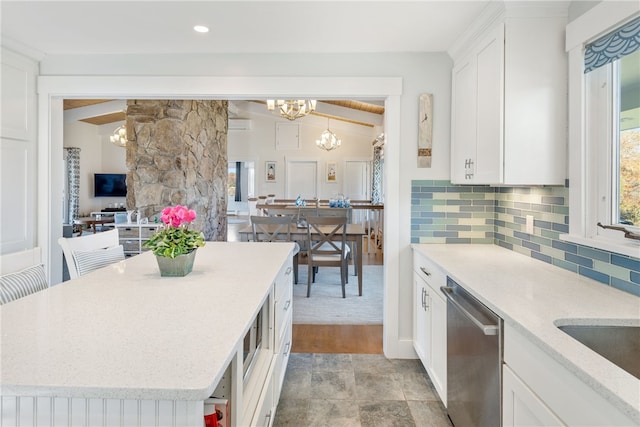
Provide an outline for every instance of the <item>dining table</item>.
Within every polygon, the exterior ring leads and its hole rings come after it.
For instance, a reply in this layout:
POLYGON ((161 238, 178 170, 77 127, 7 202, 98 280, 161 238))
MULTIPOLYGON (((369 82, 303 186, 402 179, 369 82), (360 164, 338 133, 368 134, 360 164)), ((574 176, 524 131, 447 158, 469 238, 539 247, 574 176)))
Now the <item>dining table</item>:
POLYGON ((97 232, 97 225, 102 225, 107 224, 114 223, 114 216, 107 216, 99 218, 92 216, 90 217, 83 217, 77 218, 73 220, 74 225, 79 225, 79 236, 82 236, 84 226, 88 226, 92 230, 94 234, 97 232))
MULTIPOLYGON (((364 227, 360 224, 352 224, 348 223, 346 227, 346 240, 350 246, 353 254, 354 266, 354 273, 358 278, 358 290, 359 296, 362 296, 362 283, 363 277, 362 268, 363 262, 362 258, 363 242, 363 236, 366 235, 364 227)), ((290 237, 292 241, 302 242, 307 239, 307 226, 299 226, 293 221, 290 228, 290 237)), ((247 242, 251 240, 253 236, 253 230, 251 224, 238 230, 242 242, 247 242)), ((278 224, 268 224, 261 226, 267 231, 274 231, 278 224), (270 226, 274 230, 269 230, 270 226)), ((334 226, 321 226, 319 231, 329 233, 333 230, 334 226)), ((334 241, 341 239, 341 235, 337 234, 333 236, 334 241)), ((313 239, 314 233, 311 234, 313 239)))

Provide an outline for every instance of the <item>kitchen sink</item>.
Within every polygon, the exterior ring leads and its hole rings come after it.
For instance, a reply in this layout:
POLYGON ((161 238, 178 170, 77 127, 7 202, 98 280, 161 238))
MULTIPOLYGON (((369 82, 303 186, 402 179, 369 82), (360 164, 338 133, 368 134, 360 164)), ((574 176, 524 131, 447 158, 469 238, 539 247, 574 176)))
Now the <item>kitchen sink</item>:
POLYGON ((563 325, 558 328, 578 341, 607 359, 619 367, 640 379, 640 326, 624 325, 563 325))

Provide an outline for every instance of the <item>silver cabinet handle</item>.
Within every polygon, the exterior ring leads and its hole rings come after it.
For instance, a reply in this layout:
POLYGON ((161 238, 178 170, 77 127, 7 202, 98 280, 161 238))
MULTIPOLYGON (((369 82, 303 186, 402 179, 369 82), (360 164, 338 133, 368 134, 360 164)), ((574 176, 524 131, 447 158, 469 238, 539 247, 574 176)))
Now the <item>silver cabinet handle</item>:
POLYGON ((287 355, 290 349, 291 342, 290 341, 285 345, 285 349, 283 353, 286 356, 287 355))
POLYGON ((291 274, 292 271, 292 267, 290 266, 288 266, 286 270, 285 275, 287 275, 291 274))
POLYGON ((283 308, 283 311, 287 311, 289 308, 291 304, 291 300, 287 300, 283 308))
POLYGON ((483 331, 484 335, 498 335, 499 325, 488 325, 484 324, 476 318, 470 313, 454 298, 453 293, 453 288, 443 286, 439 288, 444 294, 448 300, 450 302, 457 308, 470 320, 480 329, 483 331))
POLYGON ((426 311, 427 311, 429 307, 428 302, 428 297, 429 295, 427 290, 423 287, 422 290, 422 306, 425 312, 426 311))
POLYGON ((421 290, 421 305, 424 310, 425 307, 425 291, 424 286, 421 290))
POLYGON ((425 275, 430 276, 431 276, 431 273, 424 267, 420 267, 420 269, 425 275))

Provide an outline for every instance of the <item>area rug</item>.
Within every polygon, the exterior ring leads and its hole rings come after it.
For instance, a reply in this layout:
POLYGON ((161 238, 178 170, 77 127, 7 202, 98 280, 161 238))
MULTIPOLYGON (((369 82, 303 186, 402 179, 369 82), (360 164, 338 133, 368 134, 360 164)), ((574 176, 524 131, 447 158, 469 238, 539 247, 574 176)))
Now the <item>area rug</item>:
POLYGON ((298 285, 294 284, 293 319, 293 324, 352 324, 359 325, 383 323, 383 266, 363 266, 363 296, 358 296, 358 278, 353 275, 353 266, 349 267, 349 282, 346 287, 346 298, 342 299, 339 268, 323 267, 316 275, 316 282, 312 283, 310 299, 306 297, 307 287, 307 265, 300 264, 299 269, 299 278, 298 285))

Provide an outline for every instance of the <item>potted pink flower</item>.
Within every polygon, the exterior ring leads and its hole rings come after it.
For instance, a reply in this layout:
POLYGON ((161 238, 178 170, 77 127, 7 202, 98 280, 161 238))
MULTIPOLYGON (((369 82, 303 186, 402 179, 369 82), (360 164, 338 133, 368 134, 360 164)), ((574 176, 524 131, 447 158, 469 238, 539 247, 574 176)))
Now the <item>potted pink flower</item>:
POLYGON ((161 220, 164 224, 164 228, 145 242, 144 246, 150 248, 155 255, 161 272, 161 276, 183 276, 192 271, 196 248, 204 246, 204 233, 189 229, 189 225, 196 219, 196 212, 181 205, 173 207, 167 207, 162 210, 161 220))

